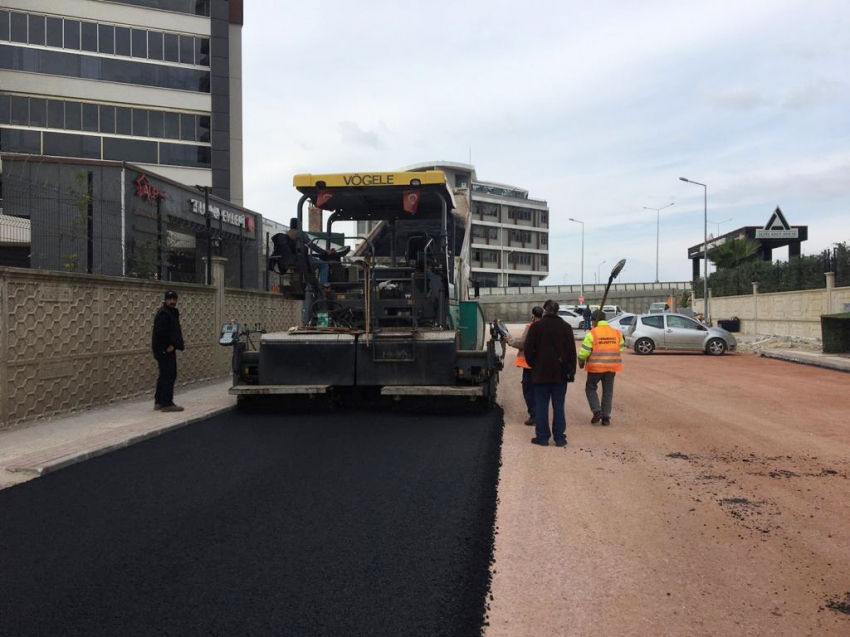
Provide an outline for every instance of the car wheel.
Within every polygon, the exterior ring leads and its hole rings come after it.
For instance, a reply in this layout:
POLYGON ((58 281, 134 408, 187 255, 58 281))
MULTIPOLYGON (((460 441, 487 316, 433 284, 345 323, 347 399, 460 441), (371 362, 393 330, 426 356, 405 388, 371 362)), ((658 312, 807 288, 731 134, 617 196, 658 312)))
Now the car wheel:
POLYGON ((580 321, 578 325, 578 329, 585 329, 585 325, 584 321, 580 321))
POLYGON ((654 351, 655 347, 654 343, 651 339, 647 338, 641 338, 634 344, 634 351, 639 354, 644 355, 649 355, 654 351))
POLYGON ((720 338, 712 338, 708 343, 706 349, 707 353, 711 355, 719 356, 724 354, 727 350, 727 346, 724 340, 720 338))

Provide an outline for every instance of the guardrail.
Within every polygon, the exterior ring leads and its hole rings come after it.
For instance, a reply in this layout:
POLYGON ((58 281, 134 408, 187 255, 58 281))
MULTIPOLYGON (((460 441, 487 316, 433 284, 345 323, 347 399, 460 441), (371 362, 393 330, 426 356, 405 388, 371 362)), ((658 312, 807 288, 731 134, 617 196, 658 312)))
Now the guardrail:
MULTIPOLYGON (((479 296, 535 295, 540 296, 570 294, 579 295, 583 287, 579 285, 557 285, 555 286, 538 286, 500 287, 480 288, 479 296)), ((691 289, 692 281, 684 282, 616 283, 611 285, 610 292, 652 291, 667 292, 665 291, 691 289)), ((585 296, 604 293, 605 284, 584 284, 583 291, 585 296)))

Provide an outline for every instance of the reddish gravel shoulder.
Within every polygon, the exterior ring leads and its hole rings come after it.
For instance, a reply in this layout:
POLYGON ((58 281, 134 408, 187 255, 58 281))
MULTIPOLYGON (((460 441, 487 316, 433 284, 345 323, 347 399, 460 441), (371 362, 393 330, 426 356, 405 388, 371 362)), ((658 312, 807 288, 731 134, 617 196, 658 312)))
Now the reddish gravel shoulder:
POLYGON ((742 354, 713 357, 697 354, 658 353, 644 358, 627 351, 624 372, 617 377, 612 427, 590 426, 582 371, 567 396, 567 449, 541 448, 529 444, 533 429, 522 425, 524 411, 512 349, 499 392, 506 416, 488 637, 535 635, 719 636, 723 635, 850 636, 850 616, 842 611, 850 590, 850 375, 742 354))

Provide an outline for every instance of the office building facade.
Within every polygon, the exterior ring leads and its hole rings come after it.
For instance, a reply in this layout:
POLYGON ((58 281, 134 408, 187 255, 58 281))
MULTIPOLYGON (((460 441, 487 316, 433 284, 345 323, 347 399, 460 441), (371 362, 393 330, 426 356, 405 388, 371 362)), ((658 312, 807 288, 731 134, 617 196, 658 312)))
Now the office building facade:
POLYGON ((0 151, 51 157, 131 162, 142 169, 191 186, 208 186, 220 199, 242 204, 241 47, 242 0, 0 0, 0 151))

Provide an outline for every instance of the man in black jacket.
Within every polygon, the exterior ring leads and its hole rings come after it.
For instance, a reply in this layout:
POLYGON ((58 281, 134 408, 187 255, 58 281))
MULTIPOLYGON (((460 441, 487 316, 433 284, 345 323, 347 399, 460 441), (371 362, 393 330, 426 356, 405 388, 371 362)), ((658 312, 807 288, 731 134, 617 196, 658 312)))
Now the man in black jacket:
POLYGON ((156 388, 154 409, 166 412, 175 412, 184 411, 183 407, 174 404, 173 400, 174 386, 177 376, 177 368, 176 351, 185 349, 179 318, 179 311, 177 307, 178 294, 172 290, 165 292, 165 300, 155 316, 152 334, 152 350, 159 367, 159 375, 156 388))
POLYGON ((569 324, 558 316, 559 304, 553 300, 547 300, 543 306, 544 314, 542 319, 530 326, 524 345, 525 357, 530 366, 535 395, 536 427, 536 436, 530 440, 536 445, 547 446, 550 435, 549 416, 549 405, 551 401, 553 412, 553 419, 551 427, 551 435, 557 447, 564 447, 567 443, 565 431, 566 425, 564 408, 568 382, 574 382, 577 357, 573 331, 569 324))

